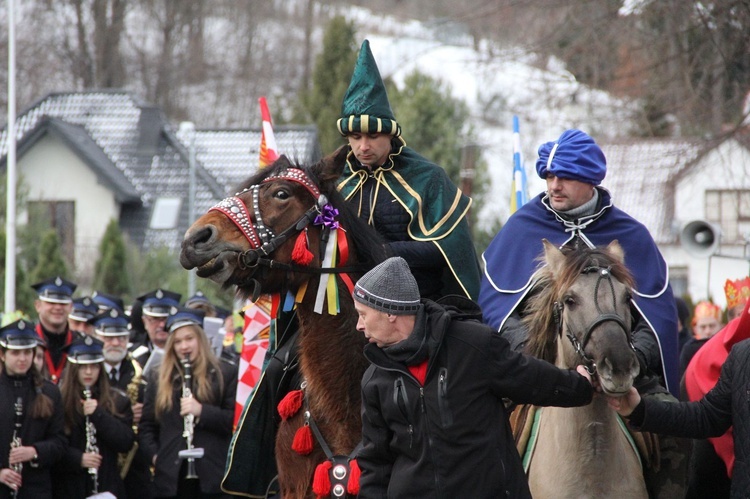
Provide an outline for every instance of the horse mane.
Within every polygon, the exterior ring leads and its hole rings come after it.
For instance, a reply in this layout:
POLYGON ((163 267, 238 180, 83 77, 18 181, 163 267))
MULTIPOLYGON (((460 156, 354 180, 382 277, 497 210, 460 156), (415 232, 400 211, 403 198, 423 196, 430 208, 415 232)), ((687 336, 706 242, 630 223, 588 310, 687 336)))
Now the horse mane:
POLYGON ((360 218, 356 214, 336 188, 336 183, 343 170, 343 165, 348 151, 345 145, 330 155, 311 165, 304 165, 290 159, 283 155, 271 165, 258 171, 240 186, 240 191, 260 183, 267 178, 276 174, 287 168, 297 168, 303 170, 318 187, 321 193, 327 197, 332 206, 339 211, 338 221, 346 232, 350 243, 350 249, 356 253, 358 262, 370 268, 385 260, 387 256, 383 240, 377 231, 360 218))
MULTIPOLYGON (((558 326, 554 311, 556 302, 561 301, 566 290, 570 288, 587 267, 609 268, 613 278, 625 284, 630 288, 634 288, 634 279, 624 263, 614 258, 606 248, 590 248, 580 245, 572 247, 563 247, 562 252, 565 258, 561 271, 556 276, 547 264, 534 273, 531 295, 525 308, 522 322, 528 332, 527 353, 552 363, 556 361, 556 343, 558 326)), ((545 256, 542 255, 537 259, 544 263, 545 256)))

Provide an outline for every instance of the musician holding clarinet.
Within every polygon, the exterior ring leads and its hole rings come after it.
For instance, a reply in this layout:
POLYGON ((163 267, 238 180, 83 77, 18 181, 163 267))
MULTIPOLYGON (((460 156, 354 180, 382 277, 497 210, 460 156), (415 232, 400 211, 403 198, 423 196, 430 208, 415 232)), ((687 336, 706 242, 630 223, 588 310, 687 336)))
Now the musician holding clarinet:
MULTIPOLYGON (((54 498, 83 498, 100 493, 109 492, 118 498, 125 498, 125 488, 118 469, 118 453, 127 452, 133 445, 135 437, 132 427, 133 416, 129 399, 125 393, 111 386, 103 368, 103 343, 91 336, 81 336, 66 346, 67 364, 63 372, 61 388, 64 411, 64 429, 70 443, 64 458, 53 467, 53 478, 55 485, 54 498)), ((113 319, 108 315, 120 313, 116 311, 102 314, 101 321, 113 319)))
POLYGON ((18 320, 0 329, 0 361, 2 368, 0 375, 0 450, 0 492, 0 498, 37 499, 52 499, 52 482, 50 467, 62 457, 66 447, 66 442, 63 430, 63 415, 60 391, 53 383, 44 379, 35 366, 33 361, 38 340, 32 321, 18 320))
POLYGON ((212 350, 203 328, 204 312, 196 309, 174 308, 166 321, 166 328, 169 333, 157 380, 146 387, 145 399, 138 437, 140 446, 154 466, 154 485, 156 497, 191 497, 211 498, 230 497, 221 492, 220 483, 224 470, 227 452, 231 438, 237 381, 237 367, 219 359, 212 350))

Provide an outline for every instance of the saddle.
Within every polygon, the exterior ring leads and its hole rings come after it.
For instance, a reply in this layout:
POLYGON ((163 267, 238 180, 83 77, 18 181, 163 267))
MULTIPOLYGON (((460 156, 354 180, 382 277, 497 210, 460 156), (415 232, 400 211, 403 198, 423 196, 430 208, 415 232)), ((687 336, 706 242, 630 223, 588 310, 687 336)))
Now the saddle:
MULTIPOLYGON (((516 447, 522 459, 525 471, 528 471, 528 466, 533 454, 536 435, 537 412, 541 407, 525 404, 527 405, 518 405, 511 409, 509 418, 516 447)), ((655 472, 659 471, 661 459, 658 435, 653 433, 633 431, 623 422, 621 426, 628 436, 638 454, 644 470, 655 472)))

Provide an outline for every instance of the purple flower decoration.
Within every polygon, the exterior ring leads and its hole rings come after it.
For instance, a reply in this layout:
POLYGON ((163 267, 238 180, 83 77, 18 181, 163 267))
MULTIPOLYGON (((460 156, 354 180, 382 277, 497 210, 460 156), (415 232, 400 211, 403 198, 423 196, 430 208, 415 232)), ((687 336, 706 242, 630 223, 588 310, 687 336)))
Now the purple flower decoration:
POLYGON ((320 213, 316 217, 313 223, 316 225, 323 225, 330 229, 339 229, 339 222, 334 219, 339 215, 339 210, 331 206, 330 202, 329 204, 324 205, 320 213))

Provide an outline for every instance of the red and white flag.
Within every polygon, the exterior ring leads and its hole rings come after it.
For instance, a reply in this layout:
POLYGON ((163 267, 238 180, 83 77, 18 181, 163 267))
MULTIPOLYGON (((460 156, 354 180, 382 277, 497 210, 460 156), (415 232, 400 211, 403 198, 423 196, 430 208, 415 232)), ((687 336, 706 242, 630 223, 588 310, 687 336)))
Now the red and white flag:
POLYGON ((279 155, 273 131, 270 112, 265 97, 259 97, 259 104, 261 109, 262 123, 262 131, 259 158, 259 168, 263 168, 268 166, 278 159, 279 155))
POLYGON ((248 398, 257 384, 260 378, 266 353, 269 345, 269 336, 271 320, 271 301, 268 296, 264 295, 255 303, 248 301, 244 309, 243 345, 239 363, 239 374, 237 388, 234 424, 236 425, 248 398))

